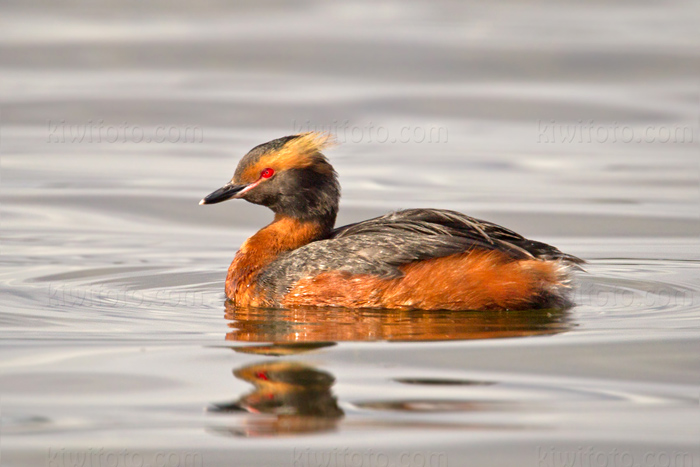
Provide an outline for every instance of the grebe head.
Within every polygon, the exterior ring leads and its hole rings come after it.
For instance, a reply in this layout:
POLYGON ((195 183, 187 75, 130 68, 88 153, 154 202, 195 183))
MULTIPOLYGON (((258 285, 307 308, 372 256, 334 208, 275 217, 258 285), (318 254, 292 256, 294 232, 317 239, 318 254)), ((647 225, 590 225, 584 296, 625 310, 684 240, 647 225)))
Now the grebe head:
POLYGON ((203 198, 199 204, 213 204, 230 199, 243 199, 252 203, 267 206, 278 215, 304 220, 316 220, 333 226, 337 214, 340 191, 336 173, 321 151, 332 144, 330 135, 312 132, 279 138, 257 146, 248 152, 240 161, 231 180, 227 184, 203 198))

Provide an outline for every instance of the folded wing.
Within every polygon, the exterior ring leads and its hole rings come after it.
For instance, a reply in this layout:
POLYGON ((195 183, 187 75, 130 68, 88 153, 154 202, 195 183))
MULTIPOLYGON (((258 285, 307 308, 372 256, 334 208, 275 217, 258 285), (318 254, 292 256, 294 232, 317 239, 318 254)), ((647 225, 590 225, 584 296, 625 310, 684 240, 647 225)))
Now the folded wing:
POLYGON ((581 259, 564 253, 550 245, 528 239, 506 228, 453 211, 430 209, 413 209, 400 211, 335 229, 328 239, 316 241, 298 249, 282 255, 262 271, 259 280, 273 295, 286 293, 297 280, 327 271, 342 271, 352 274, 370 274, 385 278, 402 277, 399 267, 413 262, 463 253, 474 249, 502 251, 516 260, 528 259, 557 260, 573 266, 584 263, 581 259))

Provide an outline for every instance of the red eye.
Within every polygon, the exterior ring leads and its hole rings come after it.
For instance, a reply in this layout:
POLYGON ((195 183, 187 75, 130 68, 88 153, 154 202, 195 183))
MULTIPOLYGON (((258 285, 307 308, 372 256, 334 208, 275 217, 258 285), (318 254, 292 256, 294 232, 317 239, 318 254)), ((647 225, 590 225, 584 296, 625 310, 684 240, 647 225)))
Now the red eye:
POLYGON ((273 176, 275 172, 274 169, 270 168, 265 168, 261 173, 261 178, 269 178, 273 176))

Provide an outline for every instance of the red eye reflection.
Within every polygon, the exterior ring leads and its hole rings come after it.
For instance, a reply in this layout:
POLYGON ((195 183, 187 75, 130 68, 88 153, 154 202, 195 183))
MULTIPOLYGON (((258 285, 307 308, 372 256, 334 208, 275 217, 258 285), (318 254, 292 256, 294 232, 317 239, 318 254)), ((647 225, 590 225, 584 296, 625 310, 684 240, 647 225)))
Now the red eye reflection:
POLYGON ((270 168, 265 168, 261 173, 261 178, 269 178, 273 176, 275 172, 274 169, 270 168))

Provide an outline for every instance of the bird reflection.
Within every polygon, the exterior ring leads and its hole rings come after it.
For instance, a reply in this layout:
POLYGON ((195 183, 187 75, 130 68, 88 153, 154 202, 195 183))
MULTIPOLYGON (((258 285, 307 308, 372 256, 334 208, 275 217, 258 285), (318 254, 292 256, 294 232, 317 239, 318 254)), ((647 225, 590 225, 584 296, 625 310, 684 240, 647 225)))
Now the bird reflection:
POLYGON ((216 430, 244 436, 260 436, 327 431, 335 428, 338 422, 344 415, 331 391, 335 379, 331 374, 297 362, 280 361, 269 363, 255 364, 234 370, 234 376, 254 385, 254 390, 244 395, 236 402, 225 404, 216 404, 209 409, 213 412, 232 412, 241 411, 270 416, 249 418, 243 427, 231 429, 227 428, 216 430))
POLYGON ((351 341, 426 341, 498 338, 554 334, 566 331, 572 326, 567 310, 500 311, 496 312, 470 311, 371 310, 309 307, 288 309, 237 308, 229 302, 225 310, 231 331, 226 335, 226 340, 242 342, 308 343, 351 341))
MULTIPOLYGON (((510 312, 414 311, 311 308, 280 309, 238 308, 227 302, 225 311, 230 329, 225 339, 241 344, 233 346, 236 352, 274 357, 286 357, 331 346, 343 341, 428 341, 520 337, 561 333, 572 327, 567 310, 541 310, 510 312)), ((285 360, 251 365, 234 370, 234 376, 253 385, 254 389, 233 402, 209 406, 210 412, 254 415, 238 419, 234 425, 219 426, 211 429, 220 434, 239 436, 275 436, 329 431, 336 429, 344 414, 331 390, 336 379, 329 373, 299 362, 285 360)), ((448 401, 380 399, 359 404, 373 410, 434 411, 457 411, 474 410, 481 404, 468 398, 448 401)), ((434 385, 470 387, 497 384, 491 381, 446 380, 415 377, 394 380, 398 383, 414 385, 434 385)), ((459 429, 473 429, 472 424, 466 424, 459 429)))

